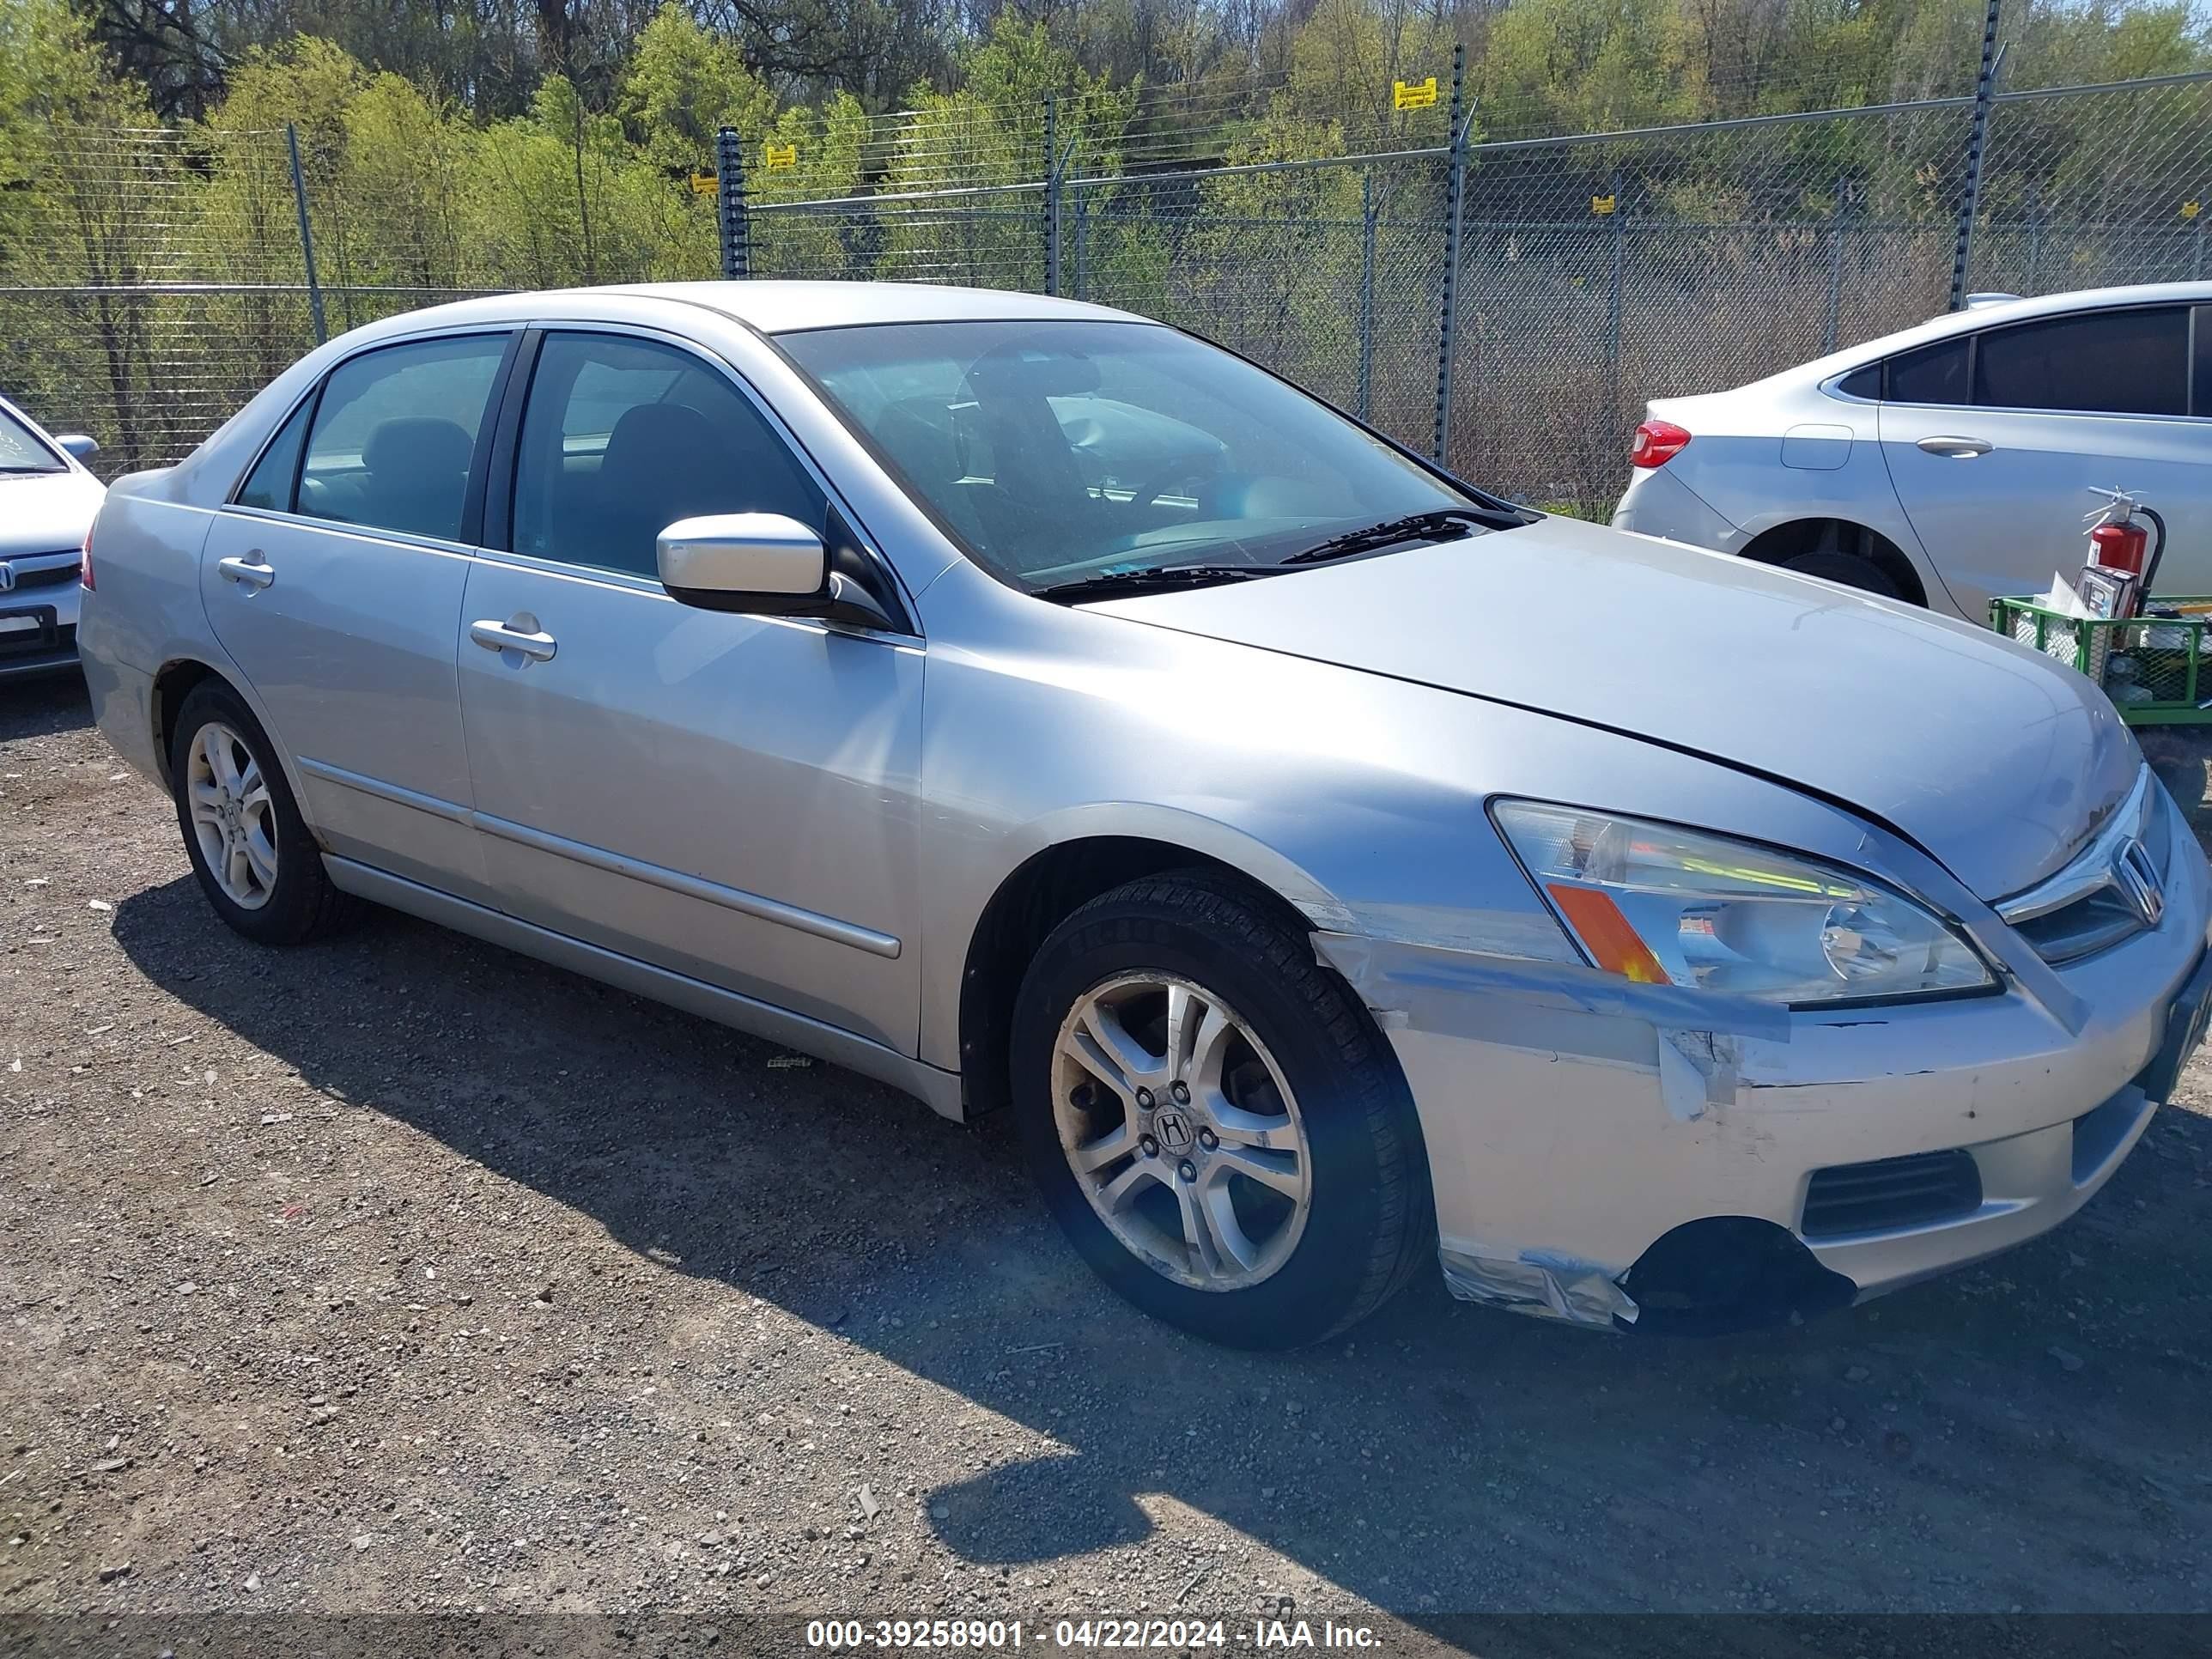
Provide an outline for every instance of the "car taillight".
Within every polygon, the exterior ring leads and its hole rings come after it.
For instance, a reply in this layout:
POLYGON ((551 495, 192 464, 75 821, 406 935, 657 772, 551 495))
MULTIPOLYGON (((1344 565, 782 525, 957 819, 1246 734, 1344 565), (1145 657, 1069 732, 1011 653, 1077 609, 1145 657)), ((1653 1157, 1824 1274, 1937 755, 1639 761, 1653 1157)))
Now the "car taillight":
POLYGON ((80 563, 80 582, 82 588, 88 591, 96 588, 92 556, 92 532, 88 526, 81 550, 80 563))
POLYGON ((1642 422, 1634 432, 1631 457, 1632 465, 1642 468, 1655 468, 1664 465, 1692 441, 1692 433, 1668 421, 1652 419, 1642 422))

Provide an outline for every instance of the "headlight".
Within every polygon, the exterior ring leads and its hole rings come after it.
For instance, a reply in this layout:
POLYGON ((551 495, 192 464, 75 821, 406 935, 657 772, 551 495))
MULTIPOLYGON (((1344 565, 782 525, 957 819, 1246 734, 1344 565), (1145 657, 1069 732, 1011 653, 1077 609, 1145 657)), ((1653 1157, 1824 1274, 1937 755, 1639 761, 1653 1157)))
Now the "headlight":
POLYGON ((1528 802, 1500 801, 1492 807, 1500 830, 1567 930, 1597 967, 1642 982, 1670 983, 1790 1005, 1986 989, 1996 982, 1973 949, 1935 915, 1911 900, 1846 871, 1745 842, 1676 826, 1528 802))

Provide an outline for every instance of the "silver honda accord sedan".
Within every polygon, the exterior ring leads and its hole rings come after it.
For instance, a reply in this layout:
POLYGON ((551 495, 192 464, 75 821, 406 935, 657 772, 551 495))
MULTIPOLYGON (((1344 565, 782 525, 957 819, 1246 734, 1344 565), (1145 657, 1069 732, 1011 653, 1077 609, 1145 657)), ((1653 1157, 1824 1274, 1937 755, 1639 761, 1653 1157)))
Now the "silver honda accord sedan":
POLYGON ((1519 509, 1461 482, 1242 359, 1136 316, 1039 297, 915 287, 764 283, 645 286, 480 299, 377 323, 314 350, 178 466, 118 483, 95 527, 80 637, 103 732, 170 794, 198 882, 224 922, 272 946, 315 937, 363 899, 410 912, 887 1080, 951 1117, 1011 1112, 1047 1200, 1083 1257, 1142 1309, 1224 1342, 1286 1346, 1343 1329, 1433 1259, 1460 1297, 1610 1329, 1721 1330, 1821 1310, 1987 1255, 2055 1225, 2113 1175, 2201 1035, 2207 1001, 2207 865, 2106 700, 2075 674, 1985 632, 1821 581, 1519 509))

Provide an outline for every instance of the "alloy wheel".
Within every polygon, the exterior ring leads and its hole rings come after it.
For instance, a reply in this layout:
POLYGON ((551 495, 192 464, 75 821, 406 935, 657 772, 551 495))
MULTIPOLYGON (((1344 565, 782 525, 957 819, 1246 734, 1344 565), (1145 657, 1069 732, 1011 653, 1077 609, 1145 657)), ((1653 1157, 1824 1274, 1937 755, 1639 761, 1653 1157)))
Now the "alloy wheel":
POLYGON ((188 752, 186 787, 191 826, 205 865, 225 896, 243 909, 258 909, 268 902, 277 880, 278 858, 275 806, 259 761, 235 731, 222 722, 210 721, 197 731, 188 752))
POLYGON ((1060 1146, 1087 1200, 1121 1243, 1154 1270, 1175 1282, 1211 1292, 1243 1289, 1270 1277, 1291 1256, 1310 1209, 1310 1154, 1298 1105, 1276 1061, 1248 1024, 1221 997, 1188 979, 1150 972, 1120 975, 1097 984, 1079 999, 1061 1024, 1054 1054, 1053 1103, 1060 1146))

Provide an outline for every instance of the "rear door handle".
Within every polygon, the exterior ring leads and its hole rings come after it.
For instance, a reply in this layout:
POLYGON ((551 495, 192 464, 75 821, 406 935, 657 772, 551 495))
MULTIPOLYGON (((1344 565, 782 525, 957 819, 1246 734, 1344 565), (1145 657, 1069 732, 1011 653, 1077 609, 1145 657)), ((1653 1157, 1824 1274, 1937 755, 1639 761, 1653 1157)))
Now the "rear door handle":
POLYGON ((1923 451, 1935 455, 1959 459, 1969 459, 1990 453, 1994 447, 1987 441, 1970 436, 1939 434, 1919 439, 1917 447, 1923 451))
POLYGON ((275 579, 275 572, 258 549, 244 556, 228 556, 218 559, 217 569, 223 578, 248 589, 257 591, 269 586, 275 579))
POLYGON ((549 633, 519 629, 489 620, 472 621, 468 630, 471 640, 483 648, 495 653, 512 649, 533 660, 543 662, 555 658, 558 643, 549 633))

